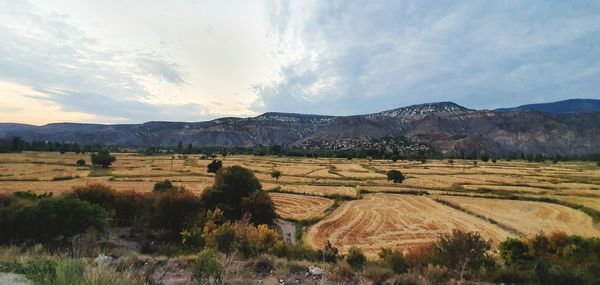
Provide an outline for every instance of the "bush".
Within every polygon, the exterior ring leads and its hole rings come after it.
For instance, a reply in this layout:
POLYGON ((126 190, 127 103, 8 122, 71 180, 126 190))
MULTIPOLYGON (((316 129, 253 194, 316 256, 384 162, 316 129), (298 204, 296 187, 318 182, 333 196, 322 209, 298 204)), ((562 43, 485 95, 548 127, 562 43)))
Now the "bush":
POLYGON ((222 280, 223 268, 216 256, 211 250, 205 249, 197 256, 196 261, 192 265, 192 278, 199 284, 220 284, 222 280))
POLYGON ((210 232, 208 232, 206 239, 209 245, 214 248, 221 252, 228 254, 232 252, 235 247, 234 242, 236 237, 235 234, 235 228, 231 223, 227 222, 210 232))
POLYGON ((282 172, 278 170, 273 170, 271 173, 271 177, 277 180, 278 181, 282 174, 282 172))
POLYGON ((253 264, 253 268, 254 272, 260 276, 264 276, 263 277, 267 275, 272 271, 274 267, 274 263, 273 262, 269 257, 265 256, 259 256, 254 260, 253 264))
POLYGON ((153 191, 156 192, 165 192, 174 189, 174 187, 171 181, 167 179, 163 181, 159 181, 154 184, 153 191))
POLYGON ((529 248, 527 244, 519 239, 513 238, 508 238, 500 244, 498 248, 500 253, 500 255, 507 264, 514 264, 523 263, 529 260, 528 252, 529 248))
POLYGON ((364 254, 359 249, 355 247, 351 247, 346 257, 346 261, 354 271, 361 271, 363 268, 366 262, 366 258, 364 254))
POLYGON ((77 234, 85 232, 88 228, 93 228, 99 231, 103 231, 107 226, 109 215, 104 209, 97 205, 93 205, 88 202, 73 198, 57 198, 47 197, 32 201, 16 198, 7 206, 0 208, 0 241, 5 242, 22 241, 49 242, 59 238, 65 239, 77 234))
POLYGON ((153 218, 154 224, 159 227, 170 230, 173 236, 179 235, 186 225, 190 224, 194 218, 197 218, 201 212, 202 208, 199 198, 191 192, 184 190, 180 190, 176 191, 169 191, 156 194, 153 207, 155 214, 153 218))
POLYGON ((390 170, 385 174, 387 175, 387 179, 388 181, 392 181, 394 183, 402 183, 405 179, 405 177, 400 171, 396 170, 390 170))
POLYGON ((79 166, 84 166, 86 165, 86 161, 82 159, 80 159, 76 161, 76 164, 79 166))
POLYGON ((385 284, 384 282, 391 278, 394 274, 389 268, 383 268, 376 266, 372 266, 372 265, 366 267, 363 273, 364 276, 375 284, 385 284))
POLYGON ((318 251, 316 256, 326 262, 334 263, 337 262, 338 256, 339 258, 338 249, 336 248, 327 240, 325 245, 323 249, 318 251))
POLYGON ((408 269, 408 265, 402 253, 397 251, 393 251, 389 249, 383 249, 379 254, 380 259, 381 258, 383 265, 387 267, 397 274, 405 273, 408 269))
POLYGON ((223 164, 221 160, 213 160, 212 162, 207 165, 207 172, 210 173, 215 173, 223 167, 223 164))
POLYGON ((93 183, 85 186, 75 187, 73 191, 69 196, 95 204, 100 206, 114 214, 114 220, 118 225, 123 226, 131 225, 138 218, 147 212, 149 207, 147 205, 152 203, 146 195, 132 191, 128 191, 118 192, 109 186, 97 183, 93 183))
POLYGON ((109 168, 112 163, 116 161, 116 157, 115 156, 111 156, 109 152, 106 150, 102 150, 97 153, 93 153, 91 156, 91 160, 93 165, 98 165, 104 168, 109 168))
POLYGON ((479 233, 473 232, 466 232, 456 229, 450 234, 443 235, 435 244, 433 254, 434 252, 434 260, 439 264, 448 267, 449 269, 460 270, 462 272, 467 269, 477 269, 490 263, 490 259, 487 254, 491 247, 490 242, 482 239, 479 233))

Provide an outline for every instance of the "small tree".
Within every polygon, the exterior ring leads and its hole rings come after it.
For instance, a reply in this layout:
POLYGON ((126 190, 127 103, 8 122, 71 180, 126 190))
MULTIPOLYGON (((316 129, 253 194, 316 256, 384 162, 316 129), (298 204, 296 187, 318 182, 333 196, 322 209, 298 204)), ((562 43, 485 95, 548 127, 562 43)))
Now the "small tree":
POLYGON ((280 177, 281 177, 282 173, 281 171, 277 170, 273 170, 271 173, 271 177, 277 180, 277 182, 280 177))
POLYGON ((406 178, 400 171, 396 170, 390 170, 385 174, 387 175, 387 179, 388 181, 392 181, 394 184, 397 183, 402 183, 406 178))
POLYGON ((318 251, 316 256, 320 259, 325 260, 323 261, 333 263, 337 262, 338 256, 339 258, 338 249, 331 244, 329 240, 327 240, 325 245, 323 249, 318 251))
POLYGON ((222 280, 223 268, 217 259, 216 255, 212 251, 208 249, 204 249, 197 257, 192 267, 192 278, 200 284, 220 284, 222 280))
POLYGON ((115 156, 111 156, 109 152, 106 150, 102 150, 97 153, 92 153, 91 158, 92 164, 102 166, 100 167, 106 168, 110 167, 112 163, 116 161, 116 157, 115 156))
POLYGON ((398 161, 399 158, 398 155, 392 155, 391 159, 394 163, 398 161))
POLYGON ((80 159, 76 161, 76 164, 79 166, 84 166, 86 165, 86 161, 82 159, 80 159))
POLYGON ((163 181, 159 181, 154 184, 153 191, 156 192, 165 192, 175 188, 174 187, 171 181, 167 179, 163 181))
POLYGON ((366 258, 364 254, 357 248, 353 246, 349 250, 347 257, 346 255, 346 260, 350 266, 351 266, 354 271, 358 271, 362 270, 366 262, 366 258))
POLYGON ((483 239, 478 232, 466 232, 456 229, 450 234, 443 235, 436 243, 434 247, 434 258, 438 264, 442 265, 460 272, 461 280, 465 271, 469 269, 477 269, 492 262, 486 253, 491 249, 490 242, 483 239))
POLYGON ((404 256, 401 252, 395 251, 390 250, 392 249, 383 249, 379 254, 379 256, 385 266, 389 267, 394 273, 398 274, 405 273, 408 269, 408 264, 404 256))
POLYGON ((221 160, 219 160, 213 159, 213 161, 207 165, 207 172, 210 173, 215 173, 224 166, 221 160))

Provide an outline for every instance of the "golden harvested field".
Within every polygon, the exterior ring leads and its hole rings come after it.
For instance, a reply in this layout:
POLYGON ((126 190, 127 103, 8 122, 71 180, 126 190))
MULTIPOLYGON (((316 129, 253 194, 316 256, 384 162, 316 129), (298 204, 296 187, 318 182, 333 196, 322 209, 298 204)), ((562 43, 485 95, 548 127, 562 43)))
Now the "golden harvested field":
POLYGON ((585 236, 600 236, 600 231, 594 227, 592 218, 582 212, 560 205, 547 203, 528 201, 520 201, 496 199, 457 197, 447 197, 440 198, 476 213, 492 219, 502 224, 507 225, 527 235, 534 235, 543 232, 547 234, 556 231, 560 231, 570 234, 575 234, 585 236))
POLYGON ((371 194, 363 196, 363 199, 347 202, 326 218, 309 228, 305 239, 313 246, 320 247, 328 240, 344 253, 352 246, 357 246, 372 258, 384 247, 388 247, 402 250, 417 245, 433 241, 441 234, 449 233, 454 229, 460 229, 468 231, 478 231, 487 239, 491 239, 496 242, 512 235, 500 228, 485 221, 444 205, 424 196, 384 194, 371 194))
POLYGON ((278 215, 285 219, 303 220, 321 217, 327 209, 333 205, 334 201, 330 199, 319 197, 281 193, 269 193, 275 205, 278 215))
MULTIPOLYGON (((546 197, 582 206, 600 211, 600 170, 593 162, 532 163, 520 161, 477 162, 476 167, 471 160, 455 160, 451 164, 447 160, 409 161, 394 162, 383 160, 320 158, 261 157, 238 155, 217 158, 226 166, 239 165, 251 168, 266 190, 280 190, 271 193, 279 214, 285 218, 303 220, 317 217, 323 219, 308 229, 304 239, 312 245, 321 246, 327 238, 344 251, 353 245, 363 248, 371 258, 385 245, 402 249, 434 240, 441 234, 456 228, 480 231, 484 237, 497 241, 518 232, 530 235, 542 230, 562 230, 568 233, 600 236, 593 226, 592 218, 581 211, 550 203, 461 197, 451 196, 458 195, 497 197, 515 195, 528 199, 546 197), (400 170, 407 178, 402 184, 388 182, 384 173, 390 169, 400 170), (344 196, 346 200, 339 208, 325 216, 325 210, 333 206, 333 196, 344 196), (429 197, 441 198, 459 205, 471 213, 452 208, 429 197), (270 176, 274 169, 283 173, 278 181, 270 176), (415 196, 416 191, 426 191, 432 196, 415 196), (477 216, 484 216, 500 223, 501 227, 477 216), (387 192, 373 194, 367 192, 387 192)), ((90 167, 90 154, 64 154, 45 152, 26 152, 18 154, 0 154, 0 194, 18 191, 51 192, 58 194, 69 191, 74 187, 96 182, 104 183, 120 190, 151 191, 155 182, 167 179, 199 194, 213 183, 214 175, 205 170, 210 160, 202 160, 198 154, 185 156, 160 155, 152 156, 123 153, 118 153, 116 163, 108 170, 90 167), (87 160, 87 166, 76 166, 77 159, 87 160)))

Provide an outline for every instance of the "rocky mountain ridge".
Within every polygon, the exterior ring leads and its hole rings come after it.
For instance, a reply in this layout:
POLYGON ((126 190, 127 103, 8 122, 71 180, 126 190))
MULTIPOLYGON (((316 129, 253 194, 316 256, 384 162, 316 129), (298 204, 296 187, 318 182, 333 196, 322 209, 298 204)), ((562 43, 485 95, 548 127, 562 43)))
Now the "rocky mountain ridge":
POLYGON ((198 146, 227 146, 290 145, 306 147, 344 149, 363 148, 409 149, 416 150, 426 148, 444 152, 467 152, 480 151, 497 155, 522 152, 550 155, 576 155, 600 153, 600 112, 589 112, 560 114, 518 109, 506 111, 468 109, 452 102, 441 102, 408 106, 371 114, 348 116, 333 116, 270 112, 249 118, 226 117, 204 122, 149 122, 141 124, 131 124, 113 125, 62 123, 37 126, 18 124, 0 124, 0 138, 20 137, 26 140, 90 143, 98 143, 110 146, 174 146, 180 141, 198 146))

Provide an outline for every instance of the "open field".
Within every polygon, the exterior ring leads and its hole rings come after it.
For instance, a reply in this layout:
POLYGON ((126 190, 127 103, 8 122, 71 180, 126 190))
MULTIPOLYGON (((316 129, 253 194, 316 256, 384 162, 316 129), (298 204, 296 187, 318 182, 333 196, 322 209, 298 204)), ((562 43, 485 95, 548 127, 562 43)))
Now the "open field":
POLYGON ((589 237, 592 236, 600 236, 600 231, 594 227, 593 222, 591 217, 579 211, 560 205, 547 203, 528 201, 519 201, 496 199, 457 197, 443 197, 441 199, 473 212, 502 224, 507 225, 526 235, 530 236, 540 233, 548 234, 557 231, 589 237))
POLYGON ((278 215, 285 219, 306 220, 320 217, 324 214, 326 210, 334 204, 334 201, 330 199, 319 197, 281 193, 269 193, 275 205, 278 215))
MULTIPOLYGON (((496 197, 512 196, 527 199, 549 198, 600 211, 600 168, 591 162, 530 163, 521 161, 478 162, 476 167, 472 161, 456 160, 452 163, 445 160, 431 160, 427 162, 351 159, 239 156, 220 157, 225 166, 240 165, 252 169, 266 191, 270 191, 279 213, 283 218, 300 220, 323 219, 307 230, 305 241, 319 247, 328 239, 343 251, 356 244, 372 257, 383 245, 403 249, 436 239, 439 234, 446 233, 455 228, 480 231, 484 237, 497 241, 507 236, 522 234, 531 235, 541 231, 558 230, 588 236, 600 236, 590 216, 579 210, 543 202, 457 197, 452 195, 496 197), (400 170, 408 178, 401 184, 394 184, 386 180, 385 172, 391 169, 400 170), (324 211, 332 206, 333 198, 344 199, 340 207, 325 216, 324 211), (460 206, 461 211, 432 199, 441 199, 460 206), (284 174, 277 180, 269 176, 274 169, 284 174), (432 196, 415 196, 416 193, 427 193, 432 196)), ((0 154, 0 194, 18 191, 51 192, 59 194, 69 191, 74 187, 96 182, 107 184, 119 190, 151 191, 155 182, 167 179, 199 194, 213 183, 214 175, 205 171, 210 160, 201 160, 199 155, 159 155, 153 156, 119 153, 115 164, 108 170, 91 167, 89 154, 64 154, 45 152, 26 152, 18 154, 0 154), (78 166, 75 162, 79 159, 87 160, 87 166, 78 166)))
POLYGON ((378 194, 370 194, 359 200, 347 202, 326 218, 309 228, 306 238, 309 243, 319 248, 328 240, 343 252, 347 251, 350 246, 357 246, 369 256, 374 257, 383 248, 407 249, 413 246, 433 241, 441 234, 449 233, 454 229, 459 229, 467 231, 478 231, 486 238, 497 242, 503 240, 511 234, 496 226, 452 208, 439 203, 425 196, 378 194))

